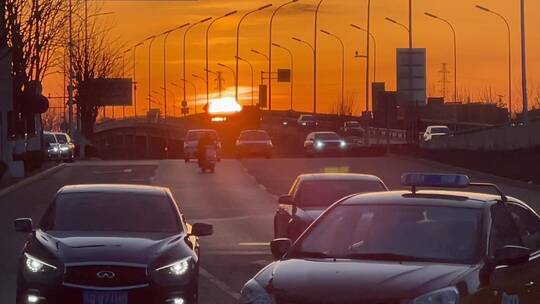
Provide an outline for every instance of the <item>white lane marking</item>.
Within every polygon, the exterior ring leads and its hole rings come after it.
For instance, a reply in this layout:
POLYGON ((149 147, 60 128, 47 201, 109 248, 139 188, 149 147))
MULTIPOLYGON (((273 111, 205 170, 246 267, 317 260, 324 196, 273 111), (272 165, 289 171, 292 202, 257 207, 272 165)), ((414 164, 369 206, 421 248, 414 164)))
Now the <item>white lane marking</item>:
POLYGON ((266 242, 243 242, 245 243, 240 243, 237 245, 242 246, 261 246, 266 247, 270 245, 270 243, 266 242))
POLYGON ((20 188, 28 185, 36 181, 46 177, 55 173, 61 169, 67 166, 65 163, 62 163, 58 165, 45 170, 32 176, 26 178, 1 190, 0 191, 0 197, 4 196, 20 188))
POLYGON ((97 170, 91 172, 94 174, 112 174, 127 173, 131 173, 134 171, 131 169, 124 169, 122 170, 105 170, 101 171, 97 170))
POLYGON ((225 283, 204 269, 204 268, 200 268, 199 272, 201 276, 202 276, 207 279, 212 283, 218 288, 236 300, 240 300, 240 295, 239 293, 235 291, 225 283))

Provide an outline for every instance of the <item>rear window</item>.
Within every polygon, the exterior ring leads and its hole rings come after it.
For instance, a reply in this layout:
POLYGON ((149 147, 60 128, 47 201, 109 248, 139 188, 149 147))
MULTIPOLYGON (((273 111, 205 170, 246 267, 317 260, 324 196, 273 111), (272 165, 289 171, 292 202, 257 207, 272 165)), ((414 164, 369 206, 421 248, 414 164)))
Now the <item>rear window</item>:
POLYGON ((145 194, 128 192, 124 193, 90 193, 74 193, 60 194, 44 216, 41 227, 45 231, 62 231, 107 232, 169 233, 176 233, 181 232, 181 225, 178 214, 171 200, 164 194, 145 194))
POLYGON ((218 140, 218 137, 216 132, 210 131, 191 131, 187 133, 186 140, 191 141, 195 141, 199 140, 205 136, 205 135, 209 135, 212 139, 213 140, 218 140))
POLYGON ((270 138, 268 134, 266 132, 262 131, 253 131, 249 132, 242 132, 239 138, 240 140, 244 140, 263 141, 270 140, 270 138))
POLYGON ((353 194, 372 192, 385 191, 385 189, 381 183, 377 181, 355 180, 321 180, 317 181, 305 181, 301 183, 299 191, 295 200, 299 206, 308 207, 328 207, 340 199, 353 194))

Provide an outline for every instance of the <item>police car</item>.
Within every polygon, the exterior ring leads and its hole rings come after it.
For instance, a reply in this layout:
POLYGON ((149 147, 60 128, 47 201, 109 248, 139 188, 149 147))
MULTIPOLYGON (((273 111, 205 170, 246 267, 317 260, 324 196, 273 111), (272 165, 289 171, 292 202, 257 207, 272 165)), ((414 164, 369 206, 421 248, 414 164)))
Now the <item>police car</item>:
POLYGON ((493 304, 540 304, 540 219, 537 213, 521 201, 505 195, 496 185, 470 182, 469 177, 461 175, 426 174, 412 173, 401 176, 403 185, 410 187, 410 191, 394 191, 353 195, 339 201, 322 214, 293 244, 290 239, 277 239, 271 242, 272 253, 277 260, 263 269, 243 287, 239 304, 298 304, 302 303, 325 304, 493 304), (456 190, 469 187, 482 187, 497 194, 475 193, 456 190), (420 188, 448 188, 444 190, 421 190, 420 188))

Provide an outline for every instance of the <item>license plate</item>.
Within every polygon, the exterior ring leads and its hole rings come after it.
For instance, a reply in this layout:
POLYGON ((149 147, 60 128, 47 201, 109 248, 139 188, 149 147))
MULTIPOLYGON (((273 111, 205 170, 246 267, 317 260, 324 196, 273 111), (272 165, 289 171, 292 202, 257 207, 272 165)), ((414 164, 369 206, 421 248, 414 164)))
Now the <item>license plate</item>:
POLYGON ((83 295, 83 304, 128 304, 128 292, 105 292, 89 291, 85 291, 83 295))

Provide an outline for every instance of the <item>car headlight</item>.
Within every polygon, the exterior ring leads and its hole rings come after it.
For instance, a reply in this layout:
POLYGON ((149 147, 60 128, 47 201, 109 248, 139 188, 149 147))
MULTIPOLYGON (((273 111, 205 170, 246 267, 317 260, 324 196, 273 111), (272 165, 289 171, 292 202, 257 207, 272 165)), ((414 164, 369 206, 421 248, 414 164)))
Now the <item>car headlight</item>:
POLYGON ((272 295, 271 295, 255 280, 251 279, 251 280, 247 282, 241 291, 241 295, 240 297, 239 304, 275 304, 275 301, 272 295))
POLYGON ((302 122, 301 125, 303 126, 307 126, 307 123, 306 122, 302 122))
POLYGON ((68 151, 69 149, 69 147, 65 146, 60 147, 60 150, 63 151, 68 151))
POLYGON ((176 276, 180 276, 186 274, 190 267, 191 263, 191 257, 188 257, 181 260, 156 269, 156 271, 162 271, 167 270, 169 274, 176 276))
POLYGON ((346 148, 347 147, 347 143, 346 142, 342 140, 341 142, 340 140, 340 147, 342 148, 346 148))
POLYGON ((25 262, 26 268, 29 272, 34 273, 50 271, 58 269, 57 268, 57 267, 47 263, 28 254, 29 253, 24 253, 25 258, 25 262))
POLYGON ((322 142, 321 141, 317 141, 315 144, 316 148, 321 149, 326 145, 322 142))
POLYGON ((459 293, 457 289, 453 287, 447 288, 428 293, 417 298, 413 300, 412 304, 457 304, 459 301, 459 293))

